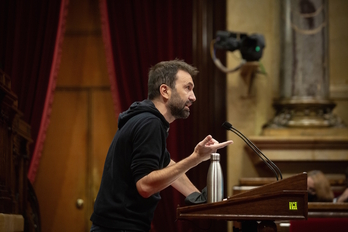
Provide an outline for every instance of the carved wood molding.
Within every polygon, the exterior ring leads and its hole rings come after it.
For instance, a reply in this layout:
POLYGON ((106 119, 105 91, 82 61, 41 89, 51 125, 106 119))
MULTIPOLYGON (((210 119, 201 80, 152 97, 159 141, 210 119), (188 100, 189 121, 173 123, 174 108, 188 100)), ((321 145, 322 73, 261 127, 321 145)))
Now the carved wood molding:
POLYGON ((340 149, 348 150, 348 137, 291 137, 287 138, 267 137, 252 137, 251 140, 259 149, 264 150, 262 149, 273 150, 296 150, 300 149, 303 150, 324 149, 335 150, 340 149))

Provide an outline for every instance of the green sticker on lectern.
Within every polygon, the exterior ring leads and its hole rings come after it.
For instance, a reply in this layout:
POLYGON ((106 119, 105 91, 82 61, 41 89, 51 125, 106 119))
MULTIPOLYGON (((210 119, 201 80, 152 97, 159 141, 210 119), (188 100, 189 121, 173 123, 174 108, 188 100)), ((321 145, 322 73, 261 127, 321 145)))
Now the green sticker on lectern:
POLYGON ((297 202, 289 202, 289 210, 297 210, 297 202))

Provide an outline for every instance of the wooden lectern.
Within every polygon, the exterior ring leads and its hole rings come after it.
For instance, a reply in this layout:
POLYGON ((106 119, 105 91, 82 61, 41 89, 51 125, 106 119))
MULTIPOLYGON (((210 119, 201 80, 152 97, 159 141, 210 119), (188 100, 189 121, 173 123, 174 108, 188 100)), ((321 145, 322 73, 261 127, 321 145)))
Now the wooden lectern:
POLYGON ((308 173, 302 173, 279 181, 264 185, 260 187, 252 189, 246 192, 240 193, 226 199, 220 202, 202 204, 198 205, 181 207, 177 207, 177 219, 209 219, 220 220, 237 221, 242 223, 242 228, 249 224, 253 224, 257 221, 274 223, 277 220, 305 220, 308 216, 307 174, 308 173))

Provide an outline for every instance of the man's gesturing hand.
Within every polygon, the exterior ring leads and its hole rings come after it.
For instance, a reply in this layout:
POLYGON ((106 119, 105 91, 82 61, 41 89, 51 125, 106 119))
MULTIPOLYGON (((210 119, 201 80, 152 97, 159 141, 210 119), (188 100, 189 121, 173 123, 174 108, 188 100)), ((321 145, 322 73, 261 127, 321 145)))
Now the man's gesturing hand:
POLYGON ((230 140, 220 143, 214 139, 213 139, 211 135, 207 135, 206 138, 197 144, 194 150, 194 152, 200 160, 201 162, 209 159, 211 153, 215 153, 217 150, 225 147, 228 145, 234 143, 232 142, 234 141, 230 140))

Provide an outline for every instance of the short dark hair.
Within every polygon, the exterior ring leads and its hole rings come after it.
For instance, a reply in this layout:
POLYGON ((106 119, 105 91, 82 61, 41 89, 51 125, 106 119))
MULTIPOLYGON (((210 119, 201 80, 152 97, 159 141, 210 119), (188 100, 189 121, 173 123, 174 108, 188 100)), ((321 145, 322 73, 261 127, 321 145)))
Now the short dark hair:
POLYGON ((182 60, 174 59, 176 60, 164 61, 160 62, 150 68, 148 76, 148 100, 152 100, 160 95, 159 88, 163 83, 174 89, 175 87, 175 82, 177 78, 176 74, 180 70, 185 71, 190 74, 192 78, 198 74, 197 68, 192 66, 188 64, 182 60))

